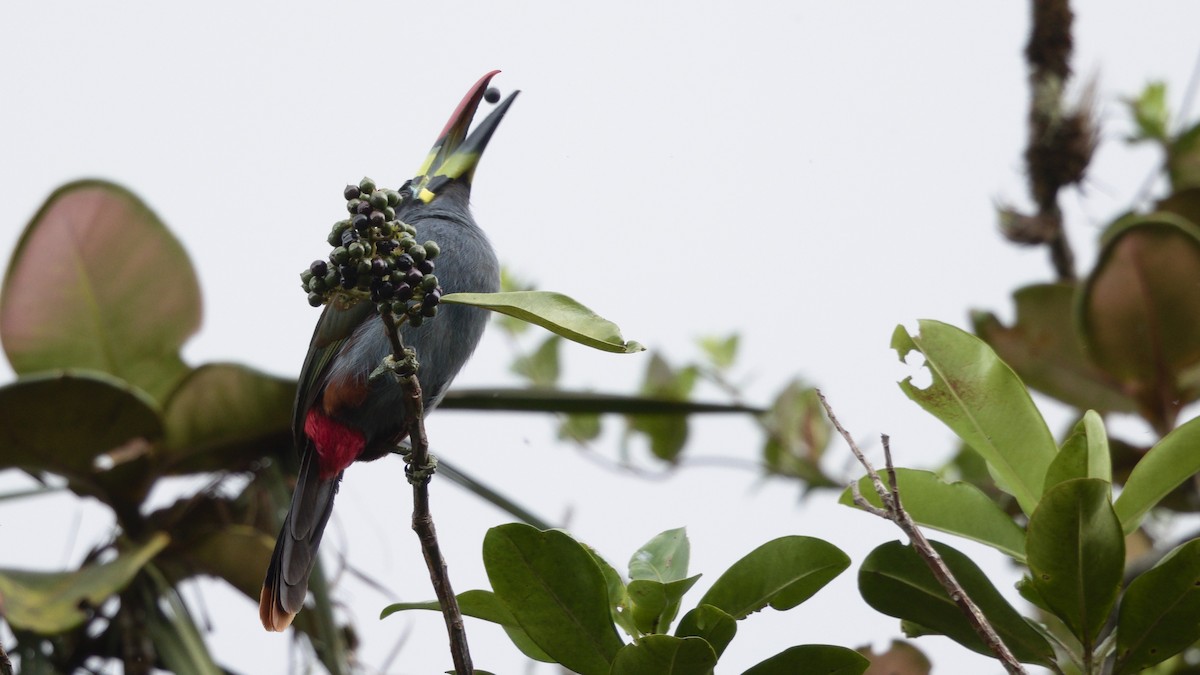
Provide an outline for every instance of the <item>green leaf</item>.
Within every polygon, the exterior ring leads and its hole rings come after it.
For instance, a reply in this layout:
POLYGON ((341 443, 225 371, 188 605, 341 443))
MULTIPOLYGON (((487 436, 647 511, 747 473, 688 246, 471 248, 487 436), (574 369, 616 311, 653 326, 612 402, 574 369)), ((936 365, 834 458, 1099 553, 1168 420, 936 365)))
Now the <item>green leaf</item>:
POLYGON ((743 414, 758 415, 767 411, 757 407, 734 404, 696 402, 658 396, 616 395, 582 391, 554 390, 537 390, 526 388, 474 388, 450 390, 439 405, 440 409, 534 412, 648 414, 667 415, 718 414, 743 414))
POLYGON ((562 339, 556 335, 551 335, 531 354, 519 356, 511 366, 512 372, 528 380, 531 386, 538 388, 552 388, 558 380, 560 373, 559 356, 562 339))
POLYGON ((705 639, 712 647, 719 658, 722 653, 737 633, 737 623, 735 619, 725 612, 711 605, 702 604, 685 614, 678 625, 674 634, 678 637, 686 637, 693 636, 705 639))
MULTIPOLYGON (((992 547, 1022 563, 1025 559, 1025 534, 1020 526, 985 494, 973 485, 963 482, 948 483, 932 472, 900 468, 895 473, 904 508, 918 524, 976 541, 992 547)), ((883 507, 868 475, 859 480, 860 493, 873 505, 883 507)), ((852 492, 847 488, 838 499, 841 504, 853 506, 852 492)))
POLYGON ((1096 411, 1088 410, 1083 417, 1075 426, 1048 470, 1045 483, 1046 490, 1064 481, 1077 478, 1097 478, 1111 483, 1112 464, 1103 420, 1096 411))
POLYGON ((609 608, 609 598, 604 576, 589 551, 562 531, 543 531, 521 524, 507 524, 490 529, 484 539, 484 562, 489 579, 496 594, 513 615, 521 627, 545 653, 566 667, 585 675, 607 673, 614 657, 623 644, 614 629, 609 608))
POLYGON ((631 353, 643 351, 644 347, 636 342, 624 340, 618 327, 569 297, 555 292, 539 291, 516 291, 497 293, 454 293, 443 296, 441 301, 445 303, 471 305, 514 317, 540 326, 572 341, 604 351, 616 353, 631 353))
POLYGON ((1095 638, 1107 620, 1117 596, 1124 567, 1124 539, 1119 521, 1110 503, 1110 484, 1103 480, 1086 478, 1066 481, 1047 491, 1038 509, 1031 515, 1027 530, 1027 555, 1033 584, 1042 598, 1073 632, 1087 650, 1091 649, 1095 638))
POLYGON ((1122 599, 1118 615, 1115 675, 1138 672, 1179 653, 1200 638, 1200 539, 1193 539, 1174 550, 1155 567, 1139 576, 1131 582, 1122 599))
POLYGON ((664 582, 677 581, 686 578, 690 554, 690 547, 685 528, 676 528, 658 534, 634 553, 629 562, 629 578, 635 580, 643 579, 664 582))
POLYGON ((1200 442, 1200 418, 1195 418, 1175 429, 1151 448, 1138 462, 1131 473, 1114 505, 1115 510, 1126 534, 1132 533, 1139 526, 1144 515, 1169 493, 1200 470, 1200 454, 1195 451, 1200 442))
POLYGON ((256 461, 280 444, 291 445, 292 408, 296 394, 296 381, 270 376, 245 366, 212 362, 190 372, 165 402, 163 416, 166 429, 166 443, 161 456, 171 473, 229 470, 241 464, 256 461))
MULTIPOLYGON (((456 595, 460 611, 463 615, 497 624, 503 628, 516 647, 525 655, 535 660, 550 663, 556 662, 539 648, 522 629, 513 615, 508 609, 492 592, 484 590, 470 590, 456 595)), ((380 620, 396 612, 415 609, 441 612, 441 604, 435 600, 423 602, 395 603, 387 606, 381 611, 380 620)))
POLYGON ((666 583, 644 579, 631 580, 627 588, 629 597, 632 602, 631 615, 635 626, 642 634, 663 633, 668 630, 680 607, 682 597, 702 575, 696 575, 692 577, 666 583))
POLYGON ((1200 185, 1200 123, 1197 123, 1171 139, 1167 149, 1167 171, 1173 190, 1180 191, 1200 185))
POLYGON ((141 569, 170 542, 166 533, 158 533, 136 548, 120 553, 115 559, 103 564, 90 564, 70 572, 40 572, 16 570, 0 570, 0 604, 4 609, 4 618, 16 629, 27 630, 46 635, 62 633, 82 624, 89 617, 86 608, 97 608, 108 598, 124 589, 141 569))
POLYGON ((698 343, 705 353, 706 357, 713 367, 719 370, 725 370, 731 367, 736 359, 739 343, 739 336, 736 332, 727 337, 707 336, 699 339, 698 343))
POLYGON ((792 380, 777 397, 768 412, 760 418, 766 437, 763 452, 764 463, 771 473, 798 477, 810 484, 832 486, 832 482, 821 472, 820 461, 828 446, 832 430, 815 389, 805 385, 798 380, 792 380))
POLYGON ((258 600, 263 584, 263 574, 269 563, 275 544, 275 538, 249 525, 228 524, 187 543, 186 547, 177 552, 172 548, 170 559, 158 562, 159 567, 165 569, 173 563, 192 574, 201 573, 222 578, 253 600, 258 600))
MULTIPOLYGON (((676 461, 686 442, 688 434, 688 419, 675 415, 653 414, 636 414, 628 416, 628 427, 630 432, 642 433, 648 437, 651 451, 655 456, 666 461, 676 461)), ((695 366, 675 369, 656 352, 648 363, 641 394, 651 397, 686 401, 694 387, 698 372, 695 366)))
MULTIPOLYGON (((912 546, 895 541, 876 547, 861 564, 859 575, 859 590, 864 600, 877 611, 923 627, 925 631, 944 635, 980 654, 994 656, 920 556, 912 546)), ((1021 662, 1048 665, 1054 663, 1054 651, 1050 643, 1007 602, 986 576, 970 558, 948 545, 931 541, 932 545, 962 587, 982 611, 1006 645, 1021 662)))
POLYGON ((927 411, 939 418, 986 460, 1000 487, 1014 496, 1025 513, 1032 513, 1040 497, 1046 471, 1058 450, 1054 439, 1021 380, 983 341, 953 326, 930 320, 921 320, 919 336, 911 337, 903 326, 897 326, 891 342, 902 360, 913 350, 921 352, 932 375, 933 383, 927 389, 918 389, 908 376, 900 383, 901 389, 927 411))
POLYGON ((1076 285, 1067 283, 1030 285, 1017 290, 1013 296, 1016 308, 1016 322, 1007 328, 991 313, 974 312, 972 316, 974 331, 992 346, 998 356, 1016 372, 1023 382, 1030 387, 1077 408, 1122 412, 1136 412, 1137 404, 1120 387, 1116 380, 1090 361, 1078 337, 1074 314, 1076 285))
POLYGON ((601 555, 589 546, 581 543, 589 552, 600 569, 605 579, 609 600, 610 613, 614 623, 631 636, 637 636, 639 632, 636 627, 631 612, 631 603, 623 577, 601 555))
POLYGON ((1151 139, 1165 142, 1168 138, 1170 122, 1170 115, 1166 100, 1166 84, 1160 81, 1149 83, 1137 98, 1125 99, 1125 103, 1129 108, 1138 131, 1127 140, 1134 141, 1151 139))
POLYGON ((710 675, 717 661, 717 657, 712 647, 704 640, 698 637, 677 637, 665 635, 648 635, 635 644, 625 645, 617 654, 610 671, 612 675, 710 675))
POLYGON ((849 566, 850 560, 840 549, 820 539, 801 536, 785 536, 765 543, 734 563, 713 585, 699 603, 711 605, 740 620, 768 605, 780 611, 791 609, 808 599, 849 566))
POLYGON ((157 585, 157 599, 148 599, 147 606, 152 607, 154 616, 146 624, 146 630, 157 654, 169 671, 178 675, 222 675, 225 671, 217 666, 190 612, 174 588, 170 587, 162 576, 148 568, 157 585))
POLYGON ((179 356, 180 347, 198 329, 201 318, 200 290, 194 270, 180 242, 139 198, 122 187, 96 179, 66 184, 52 193, 25 229, 11 259, 0 296, 0 338, 14 370, 21 375, 53 369, 88 369, 112 374, 149 393, 160 402, 188 369, 179 356))
POLYGON ((803 645, 792 647, 757 664, 744 672, 743 675, 861 675, 870 665, 870 661, 857 652, 843 647, 831 645, 803 645))
POLYGON ((0 387, 0 467, 15 467, 33 471, 49 471, 63 475, 88 476, 97 472, 96 461, 98 456, 125 446, 155 442, 163 435, 163 427, 153 403, 145 394, 112 376, 97 372, 48 372, 22 378, 14 383, 0 387))
POLYGON ((602 430, 602 421, 599 414, 585 413, 566 414, 559 425, 558 434, 558 439, 585 443, 593 441, 600 437, 602 430))

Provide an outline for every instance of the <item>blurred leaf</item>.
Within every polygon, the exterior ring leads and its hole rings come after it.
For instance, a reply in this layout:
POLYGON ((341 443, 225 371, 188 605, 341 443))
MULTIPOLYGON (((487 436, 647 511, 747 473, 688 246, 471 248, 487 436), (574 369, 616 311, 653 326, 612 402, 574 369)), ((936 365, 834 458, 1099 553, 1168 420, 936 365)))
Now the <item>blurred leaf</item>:
POLYGON ((831 486, 835 484, 821 472, 819 463, 829 443, 831 430, 815 389, 804 385, 799 380, 792 380, 776 398, 770 410, 762 418, 762 424, 767 436, 763 452, 765 465, 771 473, 799 477, 814 486, 831 486))
POLYGON ((712 647, 719 658, 722 653, 737 633, 737 623, 735 619, 725 612, 711 605, 701 604, 685 614, 678 625, 674 634, 678 637, 686 637, 693 636, 705 639, 712 647))
POLYGON ((515 374, 527 379, 534 388, 551 388, 557 383, 560 374, 559 357, 561 338, 556 335, 550 335, 532 354, 519 356, 511 366, 511 371, 515 374))
POLYGON ((1084 352, 1073 318, 1075 287, 1072 283, 1028 285, 1015 292, 1016 320, 1013 326, 1005 328, 992 313, 973 313, 974 331, 992 347, 1000 358, 1011 367, 1028 386, 1075 407, 1105 411, 1134 412, 1137 404, 1123 392, 1115 379, 1093 364, 1084 352))
MULTIPOLYGON (((514 274, 508 266, 501 266, 500 288, 501 292, 530 291, 536 287, 531 283, 514 274)), ((503 314, 494 314, 496 324, 503 330, 511 335, 520 335, 529 329, 530 324, 526 321, 503 314)))
POLYGON ((1169 424, 1182 403, 1175 379, 1185 370, 1200 363, 1200 228, 1171 212, 1122 218, 1104 233, 1099 261, 1082 289, 1078 311, 1082 338, 1091 357, 1099 366, 1123 382, 1141 403, 1141 412, 1159 429, 1169 424))
POLYGON ((1168 138, 1170 122, 1170 116, 1166 101, 1166 84, 1160 81, 1149 83, 1138 97, 1124 100, 1132 114, 1136 129, 1135 133, 1128 139, 1129 141, 1154 140, 1165 142, 1168 138))
MULTIPOLYGON (((648 437, 651 453, 662 460, 674 462, 686 444, 688 433, 688 423, 686 418, 676 415, 654 414, 635 414, 628 417, 629 431, 641 433, 648 437)), ((695 366, 675 370, 659 354, 653 353, 648 364, 641 392, 646 397, 685 401, 690 395, 698 374, 695 366)))
MULTIPOLYGON (((978 653, 993 657, 992 652, 972 628, 966 618, 913 547, 895 541, 878 546, 864 560, 859 571, 859 590, 864 600, 877 611, 923 627, 923 633, 941 634, 978 653)), ((974 562, 955 548, 931 540, 932 545, 962 587, 982 611, 1006 645, 1022 663, 1054 664, 1054 650, 1050 643, 1009 604, 974 562)))
POLYGON ((15 570, 0 570, 0 602, 6 621, 17 629, 29 630, 42 634, 62 633, 81 624, 88 618, 86 608, 97 608, 108 598, 124 589, 141 569, 170 542, 166 533, 158 533, 136 548, 119 553, 115 559, 103 564, 90 564, 70 572, 42 572, 15 570))
POLYGON ((651 580, 663 582, 670 582, 684 579, 687 575, 690 553, 690 547, 685 528, 676 528, 658 534, 634 553, 629 562, 629 578, 633 580, 651 580))
POLYGON ((584 413, 580 414, 567 414, 559 425, 558 436, 559 440, 566 440, 584 443, 595 440, 602 434, 602 422, 599 414, 584 413))
MULTIPOLYGON (((503 628, 517 648, 524 654, 534 660, 551 663, 555 662, 540 649, 521 628, 512 614, 492 592, 484 590, 470 590, 456 595, 460 611, 464 615, 497 624, 503 628)), ((435 600, 423 602, 396 603, 386 606, 381 612, 379 619, 383 619, 398 611, 417 609, 441 612, 441 604, 435 600)))
POLYGON ((847 568, 850 563, 849 557, 834 545, 816 538, 800 536, 786 536, 767 542, 736 562, 720 576, 699 603, 711 605, 740 620, 768 605, 779 611, 786 611, 804 602, 847 568))
POLYGON ((1181 652, 1200 638, 1200 539, 1193 539, 1174 550, 1155 567, 1140 575, 1130 583, 1122 599, 1118 615, 1115 675, 1138 672, 1181 652))
POLYGON ((714 650, 706 641, 698 637, 677 637, 666 635, 648 635, 634 644, 625 645, 617 654, 610 672, 614 675, 710 675, 717 660, 714 650))
POLYGON ((912 337, 901 324, 893 333, 892 346, 903 360, 913 349, 921 352, 934 381, 927 389, 918 389, 908 376, 899 384, 906 395, 941 420, 986 460, 1000 488, 1015 496, 1025 514, 1032 513, 1038 502, 1047 468, 1057 452, 1057 445, 1024 385, 1012 370, 981 340, 955 327, 935 321, 921 320, 919 336, 912 337))
MULTIPOLYGON (((1022 563, 1025 558, 1025 533, 1012 519, 978 488, 963 482, 947 483, 932 472, 900 468, 895 472, 903 506, 918 524, 967 538, 992 547, 1022 563)), ((883 507, 868 475, 859 479, 859 491, 874 506, 883 507)), ((854 507, 851 490, 847 488, 840 496, 839 503, 854 507)))
POLYGON ((1195 449, 1200 446, 1200 418, 1194 418, 1171 432, 1148 451, 1135 466, 1113 506, 1126 535, 1136 530, 1145 514, 1174 489, 1200 471, 1200 454, 1195 449))
POLYGON ((1112 465, 1104 423, 1099 414, 1089 409, 1075 426, 1048 470, 1045 483, 1045 491, 1066 480, 1078 478, 1097 478, 1112 483, 1112 465))
POLYGON ((1172 139, 1168 145, 1167 170, 1174 190, 1182 190, 1200 186, 1200 124, 1196 124, 1172 139))
POLYGON ((859 675, 865 672, 870 662, 860 654, 844 647, 829 645, 803 645, 790 648, 757 664, 744 672, 743 675, 859 675))
POLYGON ((225 363, 211 363, 195 368, 166 400, 163 412, 166 436, 163 458, 172 473, 229 470, 262 457, 271 448, 270 437, 284 438, 290 445, 292 409, 296 393, 296 381, 270 376, 244 366, 225 363))
POLYGON ((689 578, 668 582, 663 582, 645 579, 636 579, 629 582, 627 590, 631 603, 630 612, 635 626, 642 634, 665 633, 678 613, 682 598, 701 576, 698 574, 689 578))
POLYGON ((175 589, 169 586, 160 574, 150 574, 157 581, 158 591, 155 598, 149 598, 145 605, 152 608, 153 616, 145 625, 155 652, 170 672, 179 675, 222 675, 225 671, 216 665, 208 648, 190 613, 175 589))
POLYGON ((652 396, 602 394, 591 392, 559 390, 544 391, 525 388, 480 388, 476 389, 452 389, 441 402, 438 409, 538 412, 584 413, 593 414, 603 413, 673 415, 712 414, 760 414, 766 411, 760 408, 738 404, 706 403, 652 396))
POLYGON ((566 667, 585 675, 608 673, 613 659, 623 643, 615 631, 610 615, 608 593, 604 576, 589 551, 562 531, 539 531, 524 524, 507 524, 490 529, 484 539, 484 564, 495 594, 514 616, 520 626, 545 653, 566 667))
POLYGON ((739 336, 736 332, 724 338, 713 336, 706 336, 699 339, 698 343, 704 352, 709 362, 718 370, 725 370, 731 367, 735 361, 739 344, 739 336))
POLYGON ((180 347, 198 329, 201 318, 200 292, 196 276, 182 245, 140 199, 122 187, 104 181, 86 180, 67 184, 53 192, 25 229, 10 261, 0 299, 0 338, 14 370, 21 375, 52 369, 87 369, 110 373, 149 393, 160 402, 188 369, 179 356, 180 347))
POLYGON ((870 645, 861 646, 857 651, 871 662, 870 667, 866 670, 864 675, 930 675, 933 665, 922 651, 910 643, 899 640, 893 640, 888 650, 876 655, 870 645))
POLYGON ((604 351, 616 353, 636 353, 646 348, 634 341, 625 342, 618 327, 567 296, 558 293, 542 291, 518 291, 506 293, 452 293, 442 297, 442 303, 470 305, 509 315, 540 326, 572 341, 604 351))
POLYGON ((224 579, 252 600, 258 600, 263 584, 263 577, 274 549, 275 539, 251 526, 236 524, 230 524, 212 531, 187 545, 177 556, 183 564, 191 566, 193 570, 224 579))
POLYGON ((1117 596, 1124 567, 1124 542, 1120 524, 1110 502, 1111 484, 1099 479, 1083 478, 1060 483, 1046 492, 1039 507, 1030 517, 1027 539, 1027 555, 1033 584, 1042 598, 1067 625, 1088 651, 1092 648, 1093 642, 1107 619, 1117 596))
POLYGON ((118 379, 104 373, 72 371, 39 373, 0 388, 0 466, 52 472, 67 475, 87 476, 96 473, 96 457, 135 441, 155 442, 163 435, 163 427, 153 403, 145 394, 118 379))

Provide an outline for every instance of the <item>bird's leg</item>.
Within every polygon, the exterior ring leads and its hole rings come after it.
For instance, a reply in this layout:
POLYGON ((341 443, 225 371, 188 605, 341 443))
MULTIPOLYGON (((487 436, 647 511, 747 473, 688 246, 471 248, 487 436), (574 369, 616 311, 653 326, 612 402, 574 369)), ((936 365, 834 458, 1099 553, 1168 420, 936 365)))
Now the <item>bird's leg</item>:
POLYGON ((370 374, 368 379, 372 382, 386 374, 391 374, 398 381, 415 376, 419 368, 419 364, 415 350, 409 347, 403 347, 403 358, 397 359, 394 354, 386 355, 379 366, 370 374))
POLYGON ((427 484, 432 476, 436 471, 438 463, 436 456, 431 453, 426 453, 426 461, 423 466, 414 466, 411 460, 411 454, 404 456, 406 464, 405 473, 409 482, 414 485, 427 484))

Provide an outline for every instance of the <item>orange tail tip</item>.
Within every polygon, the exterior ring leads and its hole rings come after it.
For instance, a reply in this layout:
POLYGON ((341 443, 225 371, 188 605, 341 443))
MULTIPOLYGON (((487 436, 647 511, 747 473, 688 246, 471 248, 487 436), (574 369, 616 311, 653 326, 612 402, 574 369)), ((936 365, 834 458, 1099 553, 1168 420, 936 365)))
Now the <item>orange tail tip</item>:
POLYGON ((290 626, 296 614, 287 612, 281 605, 278 599, 269 587, 264 585, 260 594, 260 618, 264 627, 267 631, 282 632, 290 626))

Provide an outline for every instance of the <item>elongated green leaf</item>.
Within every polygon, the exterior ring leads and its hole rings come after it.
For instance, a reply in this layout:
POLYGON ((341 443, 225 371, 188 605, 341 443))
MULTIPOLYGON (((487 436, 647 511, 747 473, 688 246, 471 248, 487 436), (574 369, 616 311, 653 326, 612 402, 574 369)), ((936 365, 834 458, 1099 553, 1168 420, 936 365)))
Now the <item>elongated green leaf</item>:
POLYGON ((565 533, 551 530, 543 532, 522 524, 507 524, 490 529, 484 539, 484 564, 494 592, 533 641, 548 655, 566 667, 585 675, 607 673, 616 654, 623 644, 614 629, 610 614, 608 593, 604 576, 590 553, 565 533))
POLYGON ((610 564, 596 551, 589 546, 581 543, 589 552, 600 569, 604 577, 608 593, 610 610, 614 623, 631 636, 637 636, 639 632, 634 623, 631 610, 631 603, 624 580, 614 567, 610 564))
POLYGON ((843 647, 832 645, 803 645, 790 648, 757 664, 742 674, 745 675, 861 675, 870 665, 870 661, 857 652, 843 647))
MULTIPOLYGON (((556 662, 543 652, 521 628, 516 619, 503 603, 492 592, 484 590, 470 590, 456 595, 459 608, 463 615, 487 621, 501 626, 509 636, 514 645, 527 656, 535 660, 551 663, 556 662)), ((441 612, 441 604, 435 600, 423 602, 395 603, 387 606, 381 611, 380 618, 385 618, 396 612, 417 609, 441 612)))
POLYGON ((223 675, 225 671, 217 666, 191 614, 175 589, 169 586, 163 576, 150 566, 147 570, 155 582, 157 593, 156 601, 146 602, 147 606, 153 607, 153 618, 147 622, 147 631, 157 654, 169 671, 178 675, 223 675))
POLYGON ((677 581, 686 578, 690 554, 690 547, 685 528, 677 528, 662 532, 641 547, 631 558, 629 564, 629 577, 633 580, 650 580, 662 582, 677 581))
POLYGON ((1200 445, 1200 418, 1195 418, 1175 429, 1157 443, 1140 459, 1130 475, 1114 505, 1115 510, 1126 534, 1136 530, 1145 514, 1169 493, 1200 470, 1200 453, 1196 452, 1196 447, 1200 445))
POLYGON ((0 340, 16 373, 24 374, 53 369, 77 368, 106 372, 127 381, 161 401, 188 369, 179 356, 180 347, 199 327, 201 314, 199 284, 183 246, 141 200, 122 187, 96 179, 65 184, 50 196, 26 228, 14 252, 0 296, 0 340))
POLYGON ((0 388, 0 467, 17 467, 34 471, 49 471, 68 475, 85 476, 98 471, 95 462, 99 455, 136 443, 146 444, 158 440, 163 434, 162 424, 151 400, 144 393, 103 372, 41 372, 0 388))
POLYGON ((112 595, 124 589, 142 567, 169 543, 169 536, 160 532, 138 547, 120 554, 110 562, 85 566, 75 571, 58 573, 11 570, 0 570, 0 605, 4 610, 5 619, 15 628, 45 634, 55 634, 69 630, 83 623, 87 617, 86 609, 98 607, 112 595))
POLYGON ((740 620, 768 605, 780 611, 785 611, 799 605, 817 592, 849 566, 851 560, 840 549, 820 539, 801 536, 786 536, 765 543, 734 563, 713 585, 699 603, 711 605, 740 620))
MULTIPOLYGON (((859 574, 859 590, 865 601, 877 611, 923 627, 925 631, 943 634, 969 649, 988 656, 994 656, 913 547, 897 542, 890 542, 875 548, 862 563, 859 574)), ((1008 648, 1021 662, 1047 665, 1054 662, 1054 651, 1050 643, 1005 600, 986 576, 970 558, 950 546, 937 542, 931 542, 960 585, 979 607, 1008 648)))
POLYGON ((714 650, 706 641, 698 637, 678 637, 666 635, 648 635, 637 643, 624 646, 617 654, 610 671, 612 675, 707 675, 712 673, 717 660, 714 650))
MULTIPOLYGON (((1021 562, 1025 560, 1025 533, 1012 518, 975 486, 964 482, 948 483, 932 472, 900 468, 895 471, 904 509, 921 525, 967 538, 995 548, 1021 562)), ((859 491, 874 505, 883 506, 869 477, 865 476, 859 480, 859 491)), ((847 488, 838 499, 844 505, 854 505, 851 491, 847 488)))
POLYGON ((1122 600, 1118 617, 1115 675, 1138 672, 1174 656, 1200 638, 1200 539, 1194 539, 1175 549, 1155 567, 1136 578, 1129 586, 1122 600))
POLYGON ((166 443, 161 455, 172 473, 181 473, 232 469, 240 463, 249 463, 278 448, 280 444, 291 445, 292 408, 296 393, 296 383, 292 380, 274 377, 240 365, 214 362, 192 370, 164 403, 163 417, 166 428, 166 443))
POLYGON ((624 340, 618 327, 568 296, 553 292, 541 291, 514 291, 497 293, 453 293, 442 297, 442 302, 480 307, 514 317, 540 326, 570 340, 604 351, 616 353, 631 353, 643 351, 644 347, 636 342, 624 340))
POLYGON ((891 343, 902 361, 913 350, 921 351, 934 380, 927 389, 917 389, 908 377, 900 383, 901 389, 913 400, 940 419, 986 460, 1000 487, 1014 496, 1025 513, 1032 513, 1040 497, 1046 472, 1057 451, 1057 445, 1024 385, 1012 370, 1000 360, 985 342, 955 327, 931 320, 921 320, 919 336, 910 336, 903 326, 897 326, 891 343))
POLYGON ((696 575, 692 577, 666 583, 644 579, 634 579, 628 585, 628 596, 632 602, 631 613, 635 626, 640 632, 645 634, 666 632, 679 610, 682 597, 702 575, 696 575))
POLYGON ((711 403, 647 396, 605 394, 581 391, 498 388, 476 388, 472 389, 451 389, 439 405, 439 410, 498 410, 524 412, 598 413, 677 415, 706 414, 739 414, 760 415, 767 411, 762 408, 738 404, 711 403))
POLYGON ((1068 283, 1027 285, 1015 292, 1016 322, 1010 327, 1003 326, 994 314, 978 312, 972 314, 974 332, 992 346, 999 357, 1012 368, 1028 386, 1077 408, 1124 412, 1136 412, 1137 403, 1122 391, 1117 380, 1089 360, 1078 337, 1074 317, 1076 285, 1068 283))
POLYGON ((1110 501, 1110 484, 1102 480, 1085 478, 1066 481, 1046 492, 1039 507, 1030 518, 1027 539, 1027 555, 1033 584, 1042 598, 1066 624, 1086 648, 1090 650, 1094 640, 1107 619, 1116 599, 1124 567, 1124 537, 1110 501))
POLYGON ((685 614, 678 625, 674 634, 678 637, 687 637, 692 636, 704 638, 712 647, 719 658, 737 632, 737 623, 735 619, 725 612, 711 605, 702 604, 685 614))
POLYGON ((1111 483, 1112 462, 1109 450, 1107 437, 1102 418, 1095 411, 1089 410, 1075 426, 1048 470, 1045 483, 1046 490, 1064 481, 1079 478, 1097 478, 1111 483))

